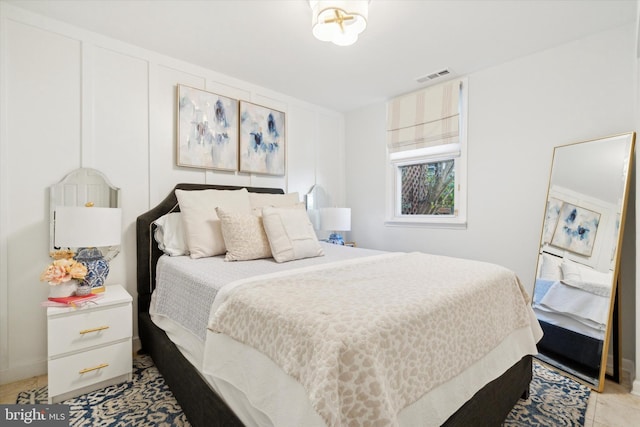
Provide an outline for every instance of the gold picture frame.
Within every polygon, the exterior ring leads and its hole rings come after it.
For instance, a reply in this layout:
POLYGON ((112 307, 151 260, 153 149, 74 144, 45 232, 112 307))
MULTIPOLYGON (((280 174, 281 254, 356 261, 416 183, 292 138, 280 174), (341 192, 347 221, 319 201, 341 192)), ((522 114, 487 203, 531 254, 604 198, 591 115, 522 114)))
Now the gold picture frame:
POLYGON ((184 85, 177 85, 177 135, 176 139, 177 151, 177 165, 186 167, 234 171, 238 171, 238 100, 184 85))
POLYGON ((285 113, 274 109, 240 100, 240 132, 239 154, 240 172, 284 176, 286 171, 285 159, 286 139, 285 113))

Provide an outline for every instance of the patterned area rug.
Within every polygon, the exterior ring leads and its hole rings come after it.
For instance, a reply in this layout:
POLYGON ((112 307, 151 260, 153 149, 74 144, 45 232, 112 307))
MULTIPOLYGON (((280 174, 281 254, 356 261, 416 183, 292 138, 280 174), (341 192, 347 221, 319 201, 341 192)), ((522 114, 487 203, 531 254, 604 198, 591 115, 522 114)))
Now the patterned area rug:
POLYGON ((582 427, 585 423, 585 416, 590 394, 589 388, 569 378, 563 376, 548 368, 534 360, 533 365, 533 377, 530 388, 530 397, 526 400, 520 399, 510 413, 504 423, 503 427, 514 427, 537 426, 543 427, 570 426, 582 427))
MULTIPOLYGON (((70 426, 146 426, 150 427, 163 426, 190 426, 181 408, 166 385, 162 377, 149 356, 138 356, 134 358, 132 381, 112 386, 61 402, 70 406, 70 426)), ((47 386, 28 391, 22 392, 18 395, 16 404, 46 404, 48 399, 47 386)))
MULTIPOLYGON (((109 387, 62 402, 70 406, 70 426, 190 426, 180 407, 169 390, 152 361, 147 355, 134 358, 133 381, 109 387)), ((519 401, 509 415, 503 426, 512 427, 538 426, 542 427, 573 426, 583 426, 590 390, 586 387, 549 369, 534 361, 534 372, 529 399, 519 401)), ((17 404, 47 404, 47 386, 20 393, 17 399, 17 404)))

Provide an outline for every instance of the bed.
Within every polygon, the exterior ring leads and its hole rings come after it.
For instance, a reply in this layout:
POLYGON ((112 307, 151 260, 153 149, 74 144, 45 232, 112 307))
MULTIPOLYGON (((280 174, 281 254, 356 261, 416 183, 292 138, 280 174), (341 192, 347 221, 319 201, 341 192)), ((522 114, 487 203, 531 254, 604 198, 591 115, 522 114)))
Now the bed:
POLYGON ((549 357, 555 364, 559 363, 570 373, 589 382, 598 381, 602 360, 603 348, 609 315, 613 282, 611 272, 597 272, 592 268, 550 253, 542 252, 539 262, 540 268, 535 285, 533 299, 533 308, 544 332, 544 336, 538 344, 541 359, 546 361, 549 357))
MULTIPOLYGON (((220 190, 237 190, 241 187, 205 185, 201 184, 178 184, 159 205, 138 217, 136 226, 137 230, 138 326, 142 349, 150 355, 190 421, 195 426, 216 425, 225 426, 244 425, 241 418, 248 424, 262 424, 254 421, 248 422, 242 406, 248 403, 240 401, 212 378, 218 358, 229 358, 222 365, 221 371, 249 372, 252 368, 235 366, 232 349, 246 346, 225 333, 211 329, 220 319, 214 316, 206 320, 209 328, 205 333, 204 346, 213 351, 201 358, 184 350, 188 347, 184 342, 174 343, 167 334, 172 335, 170 327, 158 327, 157 302, 152 305, 159 264, 166 270, 166 261, 179 262, 165 258, 154 240, 154 221, 166 214, 180 210, 175 190, 188 191, 213 189, 220 190), (155 324, 149 309, 154 312, 155 324)), ((519 350, 513 363, 499 370, 496 374, 486 373, 491 378, 482 380, 482 385, 469 389, 462 384, 458 384, 469 397, 455 406, 438 424, 451 426, 486 425, 500 425, 519 398, 528 396, 528 389, 532 374, 532 356, 535 352, 535 342, 539 337, 537 323, 531 311, 531 324, 526 328, 531 337, 527 352, 519 350)), ((350 263, 380 263, 393 256, 385 254, 370 253, 355 260, 345 260, 331 266, 349 269, 350 263)), ((309 275, 311 270, 322 276, 320 267, 311 265, 288 273, 276 273, 290 277, 296 274, 309 275)), ((283 190, 264 188, 247 188, 248 192, 260 194, 283 194, 283 190)), ((446 394, 446 385, 464 379, 468 369, 447 383, 435 388, 446 394)), ((477 361, 494 366, 487 371, 498 369, 493 363, 493 359, 487 355, 477 361)), ((274 400, 288 403, 290 396, 275 394, 274 400)), ((511 353, 512 348, 496 347, 491 354, 498 352, 511 353)), ((233 318, 233 309, 224 310, 218 309, 218 313, 224 312, 233 318)), ((427 396, 438 393, 429 393, 419 400, 428 400, 427 396)), ((328 247, 326 252, 332 252, 338 248, 328 247)), ((410 416, 420 416, 419 409, 410 416)), ((250 387, 253 374, 247 379, 250 387)), ((402 415, 410 411, 403 409, 402 415)), ((331 256, 343 257, 338 253, 331 256)), ((353 248, 339 248, 348 251, 353 248)), ((224 300, 217 295, 216 300, 224 300)), ((339 425, 339 420, 331 424, 339 425)), ((186 322, 192 320, 189 315, 186 322)), ((496 359, 503 356, 496 354, 496 359)), ((430 402, 432 406, 437 399, 430 402)), ((424 413, 427 418, 432 415, 424 413)), ((269 360, 263 363, 273 363, 269 360)))

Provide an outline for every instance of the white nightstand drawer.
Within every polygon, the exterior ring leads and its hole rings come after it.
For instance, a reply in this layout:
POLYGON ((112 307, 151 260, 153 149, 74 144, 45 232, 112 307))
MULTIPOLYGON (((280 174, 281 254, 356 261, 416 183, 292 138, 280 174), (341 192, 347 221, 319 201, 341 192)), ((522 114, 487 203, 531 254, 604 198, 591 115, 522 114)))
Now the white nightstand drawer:
POLYGON ((126 338, 131 337, 132 331, 131 304, 126 304, 121 306, 100 308, 89 310, 78 310, 72 314, 60 317, 49 318, 48 333, 48 349, 49 357, 54 357, 60 354, 73 352, 95 346, 105 344, 126 338))
POLYGON ((48 381, 49 385, 49 396, 54 397, 70 391, 80 389, 118 376, 130 374, 132 370, 132 343, 130 339, 122 342, 49 361, 48 381))

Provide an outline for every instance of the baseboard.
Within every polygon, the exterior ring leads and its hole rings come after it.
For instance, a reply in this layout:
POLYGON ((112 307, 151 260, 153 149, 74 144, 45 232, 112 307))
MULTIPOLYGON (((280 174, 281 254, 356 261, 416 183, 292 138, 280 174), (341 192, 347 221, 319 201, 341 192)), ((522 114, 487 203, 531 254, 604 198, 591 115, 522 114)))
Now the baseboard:
POLYGON ((632 394, 640 396, 640 380, 634 380, 633 383, 631 391, 631 395, 632 394))
MULTIPOLYGON (((636 383, 635 378, 635 365, 634 361, 627 359, 622 359, 621 366, 621 376, 620 381, 623 382, 623 379, 628 379, 628 384, 630 385, 636 383)), ((607 358, 607 372, 613 372, 613 364, 612 357, 607 358)), ((640 390, 640 385, 638 385, 638 390, 640 390)))
POLYGON ((2 385, 22 380, 47 374, 47 360, 32 364, 14 367, 1 371, 0 372, 0 385, 2 385))

